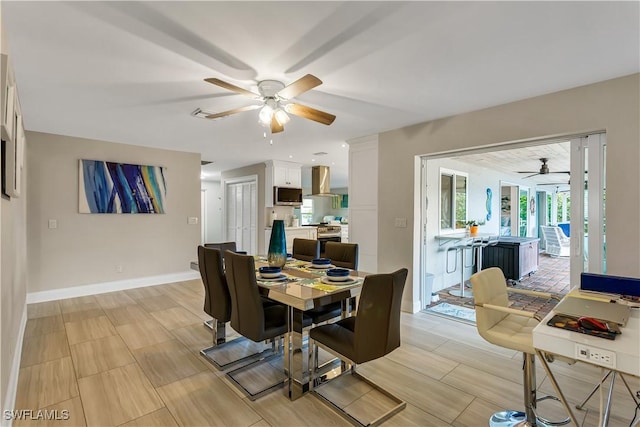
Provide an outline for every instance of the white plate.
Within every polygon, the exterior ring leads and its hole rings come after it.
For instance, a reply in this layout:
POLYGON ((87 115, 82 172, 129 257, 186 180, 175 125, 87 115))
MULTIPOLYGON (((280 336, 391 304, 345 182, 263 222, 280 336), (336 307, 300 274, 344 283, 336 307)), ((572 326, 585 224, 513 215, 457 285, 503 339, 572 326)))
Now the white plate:
POLYGON ((259 276, 258 275, 257 280, 269 282, 282 281, 287 279, 287 276, 284 274, 282 274, 278 276, 273 278, 265 278, 261 276, 259 276))
POLYGON ((333 281, 328 278, 328 277, 325 276, 321 278, 322 283, 339 286, 351 285, 355 283, 357 279, 355 279, 351 277, 350 276, 348 280, 338 281, 333 281))
POLYGON ((309 262, 308 267, 309 268, 317 269, 321 270, 326 269, 336 268, 336 266, 331 264, 325 265, 315 265, 309 262))
POLYGON ((327 279, 331 281, 338 282, 353 280, 350 276, 346 275, 347 276, 332 276, 325 273, 325 276, 323 277, 327 277, 327 279))

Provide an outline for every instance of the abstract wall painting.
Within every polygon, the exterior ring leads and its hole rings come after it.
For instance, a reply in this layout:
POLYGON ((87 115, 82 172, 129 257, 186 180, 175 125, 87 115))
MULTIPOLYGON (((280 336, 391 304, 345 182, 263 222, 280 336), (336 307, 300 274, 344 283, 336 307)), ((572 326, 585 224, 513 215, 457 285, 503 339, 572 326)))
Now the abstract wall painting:
POLYGON ((160 214, 165 213, 166 183, 164 167, 139 165, 83 159, 80 163, 79 174, 79 213, 139 213, 160 214))

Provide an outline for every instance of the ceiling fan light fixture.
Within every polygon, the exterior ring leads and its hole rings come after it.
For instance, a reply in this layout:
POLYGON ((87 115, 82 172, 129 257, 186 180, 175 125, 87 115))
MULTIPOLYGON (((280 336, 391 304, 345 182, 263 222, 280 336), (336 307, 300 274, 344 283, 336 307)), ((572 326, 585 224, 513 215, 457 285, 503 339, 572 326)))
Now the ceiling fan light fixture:
POLYGON ((280 108, 278 108, 275 112, 275 117, 278 123, 283 126, 290 121, 290 118, 284 110, 280 108))
MULTIPOLYGON (((289 114, 320 123, 326 125, 332 124, 336 117, 333 115, 317 109, 296 103, 286 103, 300 95, 322 84, 321 80, 310 74, 308 74, 286 86, 281 81, 271 80, 265 80, 258 82, 258 93, 234 85, 216 78, 207 78, 205 81, 240 95, 262 101, 263 105, 254 104, 217 113, 207 113, 204 117, 210 119, 215 119, 246 111, 259 109, 259 123, 266 127, 270 127, 272 133, 278 133, 284 131, 284 125, 290 121, 289 114)), ((192 114, 197 116, 202 112, 198 109, 192 114)))
POLYGON ((259 114, 259 118, 260 122, 264 125, 269 125, 271 122, 274 112, 273 108, 269 105, 266 105, 260 110, 259 114))

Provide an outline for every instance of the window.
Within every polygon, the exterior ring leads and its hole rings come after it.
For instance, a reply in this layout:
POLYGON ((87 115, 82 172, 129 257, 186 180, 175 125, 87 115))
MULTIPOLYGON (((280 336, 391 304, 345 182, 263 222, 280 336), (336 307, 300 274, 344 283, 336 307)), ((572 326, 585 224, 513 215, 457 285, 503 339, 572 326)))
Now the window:
POLYGON ((300 208, 301 225, 307 225, 313 223, 313 199, 309 198, 303 198, 303 203, 300 208))
POLYGON ((528 233, 529 204, 529 190, 521 187, 519 190, 519 237, 527 237, 528 233))
POLYGON ((465 224, 467 217, 467 203, 468 175, 464 173, 445 169, 440 169, 440 232, 454 231, 465 228, 465 224))

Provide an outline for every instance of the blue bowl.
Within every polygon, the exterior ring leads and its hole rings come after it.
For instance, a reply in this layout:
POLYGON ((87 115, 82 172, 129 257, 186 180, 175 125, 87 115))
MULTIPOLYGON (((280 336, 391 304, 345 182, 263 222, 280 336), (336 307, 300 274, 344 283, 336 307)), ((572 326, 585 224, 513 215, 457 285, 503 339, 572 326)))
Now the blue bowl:
POLYGON ((260 267, 259 269, 259 273, 262 278, 275 278, 280 276, 281 274, 282 269, 279 267, 264 266, 266 267, 260 267))
POLYGON ((312 260, 312 264, 317 265, 325 266, 331 264, 331 260, 327 258, 318 258, 312 260))
POLYGON ((333 268, 326 271, 326 275, 330 281, 342 281, 349 280, 349 276, 350 270, 342 268, 333 268))

